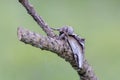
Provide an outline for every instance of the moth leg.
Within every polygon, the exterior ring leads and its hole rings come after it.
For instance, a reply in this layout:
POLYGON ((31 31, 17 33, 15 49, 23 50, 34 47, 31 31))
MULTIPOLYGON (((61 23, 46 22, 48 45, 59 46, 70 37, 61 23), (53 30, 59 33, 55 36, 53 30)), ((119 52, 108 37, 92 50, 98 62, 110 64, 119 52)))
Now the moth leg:
POLYGON ((65 39, 65 34, 61 34, 58 38, 59 40, 64 39, 65 39))

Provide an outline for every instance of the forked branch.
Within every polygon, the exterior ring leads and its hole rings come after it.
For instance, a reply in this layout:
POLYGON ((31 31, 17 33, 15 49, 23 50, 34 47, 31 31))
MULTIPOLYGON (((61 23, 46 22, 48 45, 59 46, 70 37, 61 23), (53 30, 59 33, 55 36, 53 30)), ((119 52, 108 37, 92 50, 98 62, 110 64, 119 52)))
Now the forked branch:
POLYGON ((19 0, 20 3, 24 6, 27 11, 33 18, 43 30, 47 35, 48 36, 43 36, 39 34, 35 33, 23 28, 19 27, 17 32, 19 40, 27 44, 29 44, 35 47, 39 48, 43 50, 47 50, 57 54, 58 55, 70 63, 71 65, 77 72, 80 77, 81 80, 97 80, 97 77, 96 77, 92 68, 88 63, 86 59, 84 58, 83 62, 83 66, 80 70, 79 67, 76 62, 74 56, 73 58, 73 53, 68 43, 64 43, 66 42, 63 40, 59 40, 58 37, 60 37, 56 35, 53 31, 42 18, 42 17, 39 16, 33 7, 28 1, 29 0, 19 0))

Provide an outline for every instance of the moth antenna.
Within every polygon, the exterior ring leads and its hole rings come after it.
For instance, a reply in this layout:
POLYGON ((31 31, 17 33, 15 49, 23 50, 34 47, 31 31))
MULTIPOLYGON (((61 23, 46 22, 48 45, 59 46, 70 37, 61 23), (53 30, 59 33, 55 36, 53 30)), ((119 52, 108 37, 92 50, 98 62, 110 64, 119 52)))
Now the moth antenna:
POLYGON ((56 31, 60 31, 60 29, 58 28, 51 28, 51 29, 56 31))

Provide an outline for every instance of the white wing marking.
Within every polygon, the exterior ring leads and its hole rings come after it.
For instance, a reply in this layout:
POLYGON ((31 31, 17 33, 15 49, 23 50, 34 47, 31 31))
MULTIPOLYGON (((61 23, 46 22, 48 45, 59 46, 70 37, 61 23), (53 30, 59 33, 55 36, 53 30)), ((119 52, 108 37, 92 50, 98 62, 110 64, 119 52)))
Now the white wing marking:
POLYGON ((79 58, 75 60, 78 60, 76 61, 78 64, 79 68, 82 68, 83 61, 83 57, 82 48, 81 46, 75 38, 71 36, 68 36, 68 41, 71 47, 75 58, 79 58), (78 57, 75 57, 76 56, 78 57))

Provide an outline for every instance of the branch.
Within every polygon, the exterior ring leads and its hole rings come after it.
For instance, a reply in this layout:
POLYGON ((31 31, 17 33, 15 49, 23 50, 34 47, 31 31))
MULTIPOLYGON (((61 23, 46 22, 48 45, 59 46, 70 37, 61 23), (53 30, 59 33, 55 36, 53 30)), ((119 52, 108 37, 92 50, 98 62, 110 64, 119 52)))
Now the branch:
POLYGON ((33 18, 38 24, 46 33, 48 36, 52 37, 56 36, 55 35, 53 31, 47 24, 48 23, 44 23, 46 22, 42 19, 42 17, 37 14, 34 8, 28 1, 29 0, 19 0, 20 3, 25 7, 27 11, 33 18))
POLYGON ((80 70, 79 67, 77 64, 75 59, 74 59, 72 51, 68 43, 64 43, 66 42, 63 40, 58 40, 56 35, 50 27, 45 22, 36 12, 31 4, 29 4, 28 0, 19 0, 20 3, 25 7, 28 12, 33 18, 40 26, 45 32, 46 32, 47 36, 43 36, 39 34, 35 33, 23 28, 19 27, 17 32, 18 36, 18 39, 23 42, 27 44, 29 44, 35 47, 39 48, 43 50, 47 50, 55 53, 59 56, 61 57, 70 63, 72 67, 76 70, 81 80, 98 80, 94 73, 93 69, 92 68, 88 63, 86 59, 84 58, 83 66, 80 70))
POLYGON ((27 44, 29 44, 35 47, 39 48, 43 50, 47 50, 55 53, 59 56, 61 57, 70 63, 75 70, 77 71, 79 76, 80 76, 81 80, 97 80, 97 78, 94 73, 94 71, 93 71, 91 66, 88 64, 87 60, 84 59, 83 68, 80 70, 76 63, 75 59, 73 57, 71 49, 68 44, 64 44, 64 41, 62 40, 58 40, 50 37, 46 37, 30 31, 26 29, 19 27, 17 32, 19 40, 27 44))
POLYGON ((59 40, 49 37, 43 36, 39 34, 35 33, 21 27, 20 26, 17 30, 18 39, 23 42, 27 44, 29 44, 35 47, 39 48, 43 50, 47 50, 55 53, 61 56, 62 57, 63 56, 64 58, 66 54, 67 56, 69 55, 73 60, 73 56, 70 54, 68 54, 69 51, 71 54, 72 52, 73 51, 69 50, 69 46, 66 47, 64 44, 64 41, 63 40, 59 40), (65 53, 65 55, 62 53, 65 52, 67 52, 67 53, 65 53))
POLYGON ((72 52, 69 46, 68 45, 67 43, 65 47, 65 45, 63 40, 58 40, 50 37, 46 37, 36 33, 30 31, 21 27, 20 26, 17 30, 18 39, 26 44, 29 44, 35 47, 39 48, 43 50, 47 50, 55 53, 59 56, 63 58, 67 61, 71 63, 72 63, 72 66, 74 62, 75 64, 75 61, 73 57, 72 52))

